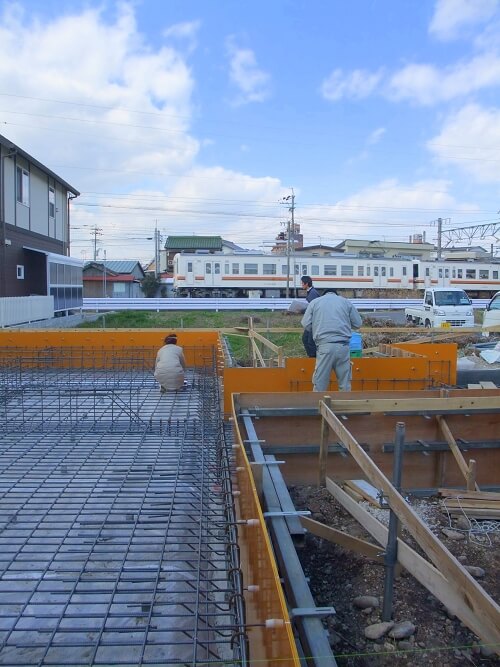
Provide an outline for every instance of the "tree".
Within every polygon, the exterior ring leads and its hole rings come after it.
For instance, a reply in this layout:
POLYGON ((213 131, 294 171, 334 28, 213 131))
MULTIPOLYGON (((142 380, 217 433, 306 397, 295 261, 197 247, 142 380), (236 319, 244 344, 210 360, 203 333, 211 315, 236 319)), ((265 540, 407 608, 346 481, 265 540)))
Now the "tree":
POLYGON ((151 298, 155 297, 157 290, 161 283, 159 278, 152 273, 148 273, 141 281, 140 285, 143 292, 147 298, 151 298))

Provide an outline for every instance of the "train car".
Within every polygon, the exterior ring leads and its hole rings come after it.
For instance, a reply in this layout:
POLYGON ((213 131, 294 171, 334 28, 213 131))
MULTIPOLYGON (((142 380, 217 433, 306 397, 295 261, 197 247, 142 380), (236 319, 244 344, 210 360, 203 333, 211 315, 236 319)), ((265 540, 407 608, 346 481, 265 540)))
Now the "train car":
POLYGON ((345 295, 358 297, 399 296, 428 287, 443 286, 461 287, 475 298, 487 298, 500 289, 500 263, 489 263, 473 261, 427 261, 401 257, 367 257, 337 254, 318 257, 312 255, 288 256, 251 253, 237 254, 180 253, 174 257, 174 290, 177 297, 284 297, 288 291, 291 296, 299 296, 301 275, 309 275, 318 288, 335 288, 345 295))

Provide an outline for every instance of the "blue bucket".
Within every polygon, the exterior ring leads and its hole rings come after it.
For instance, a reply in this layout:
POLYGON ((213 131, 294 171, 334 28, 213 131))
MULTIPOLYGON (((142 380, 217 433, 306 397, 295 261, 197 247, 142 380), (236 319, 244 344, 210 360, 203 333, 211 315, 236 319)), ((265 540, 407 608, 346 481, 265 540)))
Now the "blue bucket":
POLYGON ((362 339, 361 334, 357 333, 352 333, 349 346, 350 350, 350 357, 362 357, 362 339))

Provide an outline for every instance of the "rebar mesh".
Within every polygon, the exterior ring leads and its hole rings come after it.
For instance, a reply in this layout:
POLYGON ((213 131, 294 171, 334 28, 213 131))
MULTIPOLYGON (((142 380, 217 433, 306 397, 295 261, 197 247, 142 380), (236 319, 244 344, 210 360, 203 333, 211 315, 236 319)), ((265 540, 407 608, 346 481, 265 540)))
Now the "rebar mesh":
POLYGON ((246 664, 242 589, 231 488, 230 462, 220 415, 218 383, 214 364, 187 370, 188 388, 181 392, 160 394, 152 375, 152 352, 134 350, 133 363, 124 363, 128 351, 106 368, 101 361, 90 364, 87 355, 54 350, 44 355, 12 350, 1 356, 0 383, 0 665, 169 665, 246 664))

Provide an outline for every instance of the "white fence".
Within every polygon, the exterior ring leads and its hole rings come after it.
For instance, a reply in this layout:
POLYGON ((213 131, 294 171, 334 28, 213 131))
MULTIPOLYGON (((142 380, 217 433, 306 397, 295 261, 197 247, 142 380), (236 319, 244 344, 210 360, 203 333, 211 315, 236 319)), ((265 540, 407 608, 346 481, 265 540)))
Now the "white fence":
MULTIPOLYGON (((172 310, 182 310, 186 311, 197 310, 287 310, 294 299, 266 298, 253 299, 249 298, 134 298, 83 298, 83 310, 100 311, 143 310, 155 311, 172 310)), ((407 307, 412 307, 422 303, 421 299, 351 299, 356 308, 363 311, 390 310, 401 310, 407 307)), ((473 303, 473 308, 484 309, 489 299, 475 299, 473 303)))
POLYGON ((0 298, 0 327, 13 326, 54 317, 54 296, 29 296, 27 297, 10 297, 0 298))

